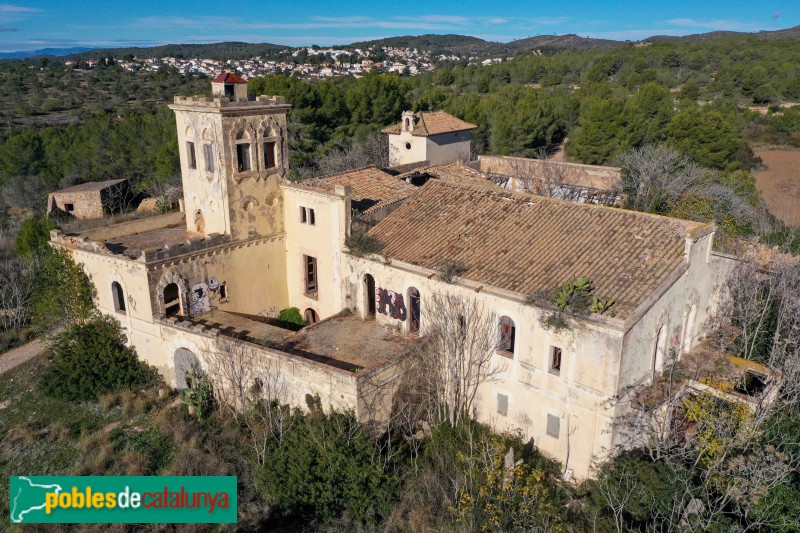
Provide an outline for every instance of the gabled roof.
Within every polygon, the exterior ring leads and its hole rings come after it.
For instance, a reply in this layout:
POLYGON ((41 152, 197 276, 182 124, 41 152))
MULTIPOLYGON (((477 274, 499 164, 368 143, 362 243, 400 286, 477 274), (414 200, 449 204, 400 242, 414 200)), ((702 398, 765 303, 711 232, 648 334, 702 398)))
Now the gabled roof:
POLYGON ((241 77, 234 73, 224 72, 221 74, 213 80, 212 79, 212 83, 249 83, 245 79, 241 77))
MULTIPOLYGON (((462 131, 468 131, 476 128, 476 125, 466 122, 444 111, 433 111, 431 112, 419 112, 415 113, 416 120, 415 126, 411 133, 412 135, 426 137, 432 135, 462 131)), ((382 130, 383 133, 390 134, 399 134, 402 130, 402 122, 392 126, 388 127, 382 130)))
POLYGON ((430 180, 421 190, 371 229, 369 234, 383 245, 380 255, 433 270, 452 261, 466 268, 461 278, 517 293, 522 296, 543 295, 548 299, 559 285, 575 277, 586 276, 591 280, 598 298, 616 300, 605 315, 625 319, 680 267, 685 263, 685 239, 689 233, 708 225, 629 211, 512 192, 494 187, 459 184, 444 180, 430 180))
POLYGON ((365 214, 405 198, 418 190, 418 188, 373 166, 324 177, 302 181, 299 185, 330 191, 334 190, 335 185, 346 185, 351 187, 351 201, 352 207, 358 210, 360 214, 365 214))

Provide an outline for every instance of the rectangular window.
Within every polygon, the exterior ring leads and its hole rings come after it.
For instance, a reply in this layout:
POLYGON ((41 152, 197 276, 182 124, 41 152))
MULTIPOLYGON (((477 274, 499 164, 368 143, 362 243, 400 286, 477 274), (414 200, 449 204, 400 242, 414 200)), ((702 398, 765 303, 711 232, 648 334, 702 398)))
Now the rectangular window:
POLYGON ((214 172, 214 159, 213 148, 211 144, 204 144, 203 147, 204 150, 205 168, 207 172, 214 172))
POLYGON ((223 300, 227 298, 227 291, 226 284, 224 283, 219 286, 219 291, 220 299, 223 300))
POLYGON ((246 143, 236 144, 237 151, 237 155, 238 171, 241 172, 249 171, 251 169, 250 162, 250 145, 246 143))
POLYGON ((197 162, 194 142, 187 142, 187 155, 189 168, 193 170, 197 168, 197 162))
POLYGON ((305 224, 315 225, 315 211, 313 208, 301 207, 300 210, 301 218, 301 222, 305 224))
POLYGON ((503 352, 513 355, 515 347, 515 326, 513 321, 507 317, 502 317, 500 321, 500 339, 498 345, 498 349, 503 352))
POLYGON ((507 416, 508 408, 508 399, 507 395, 497 393, 497 413, 503 416, 507 416))
POLYGON ((276 141, 266 141, 264 145, 265 168, 268 169, 276 167, 276 141))
POLYGON ((547 416, 547 426, 546 431, 547 435, 555 438, 559 438, 560 430, 560 417, 549 414, 547 416))
POLYGON ((560 374, 561 367, 562 361, 562 349, 558 347, 551 346, 550 351, 550 372, 557 375, 560 374))
POLYGON ((305 285, 305 292, 311 294, 317 292, 317 260, 313 257, 304 255, 305 285))
POLYGON ((65 203, 64 206, 64 210, 69 213, 74 211, 74 204, 72 203, 65 203))

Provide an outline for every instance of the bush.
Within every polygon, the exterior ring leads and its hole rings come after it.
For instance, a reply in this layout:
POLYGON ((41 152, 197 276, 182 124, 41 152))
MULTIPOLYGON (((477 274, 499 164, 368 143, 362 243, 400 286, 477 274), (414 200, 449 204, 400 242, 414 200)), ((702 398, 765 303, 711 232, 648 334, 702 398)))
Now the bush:
POLYGON ((278 325, 287 329, 298 330, 308 325, 308 324, 304 319, 299 309, 295 307, 292 307, 287 309, 281 310, 277 318, 278 325))
POLYGON ((95 400, 101 395, 117 391, 148 386, 155 382, 157 375, 154 369, 139 360, 135 350, 125 346, 118 322, 108 317, 99 317, 85 323, 72 325, 56 337, 51 347, 52 359, 40 378, 40 386, 47 395, 71 401, 84 401, 95 400))
POLYGON ((50 231, 56 228, 48 219, 34 216, 26 220, 21 226, 15 242, 15 247, 17 254, 22 257, 49 247, 50 231))
POLYGON ((66 323, 78 320, 87 320, 93 317, 95 313, 93 298, 95 293, 94 288, 81 266, 74 263, 66 251, 47 247, 42 252, 41 262, 37 269, 34 281, 34 289, 31 306, 31 319, 33 328, 37 331, 51 331, 61 323, 66 323))
POLYGON ((352 254, 357 257, 361 257, 379 252, 384 246, 376 239, 364 233, 355 232, 345 238, 345 244, 352 254))

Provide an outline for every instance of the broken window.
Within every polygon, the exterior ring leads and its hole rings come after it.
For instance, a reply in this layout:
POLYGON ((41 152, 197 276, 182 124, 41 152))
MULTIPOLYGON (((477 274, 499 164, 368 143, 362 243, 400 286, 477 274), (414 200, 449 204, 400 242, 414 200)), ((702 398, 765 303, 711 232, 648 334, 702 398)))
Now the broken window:
POLYGON ((123 290, 121 286, 118 282, 114 281, 111 285, 113 302, 115 311, 121 313, 125 313, 126 311, 124 295, 123 290))
POLYGON ((64 206, 64 210, 69 213, 73 212, 74 210, 74 204, 72 203, 65 203, 64 206))
POLYGON ((214 172, 214 157, 213 148, 211 144, 205 144, 203 145, 205 164, 205 168, 207 172, 214 172))
POLYGON ((170 283, 164 288, 163 295, 165 314, 167 316, 174 316, 180 314, 181 309, 180 306, 180 297, 178 285, 175 283, 170 283))
POLYGON ((234 85, 232 84, 225 84, 224 87, 224 94, 229 97, 234 97, 234 85))
POLYGON ((318 322, 318 316, 315 310, 311 308, 307 308, 304 313, 304 317, 305 321, 309 324, 314 324, 318 322))
POLYGON ((265 141, 264 144, 264 163, 266 169, 270 169, 276 167, 276 147, 277 143, 274 141, 265 141))
POLYGON ((305 292, 309 294, 317 293, 317 260, 313 257, 304 255, 305 291, 305 292))
POLYGON ((240 143, 236 145, 237 155, 237 167, 239 172, 243 172, 251 170, 250 159, 250 147, 249 143, 240 143))
POLYGON ((549 414, 547 416, 547 424, 546 432, 550 437, 558 438, 560 433, 560 421, 559 417, 549 414))
POLYGON ((197 162, 194 142, 187 142, 187 152, 188 164, 190 169, 197 169, 197 162))
POLYGON ((515 325, 512 319, 506 316, 502 316, 499 324, 500 332, 500 338, 497 349, 513 356, 515 347, 515 325))
POLYGON ((419 334, 421 319, 421 310, 420 293, 416 288, 412 287, 408 290, 409 298, 409 333, 418 335, 419 334))
POLYGON ((550 372, 557 375, 560 373, 562 361, 562 349, 558 347, 550 346, 550 372))
POLYGON ((222 283, 219 287, 219 295, 221 300, 225 300, 227 297, 227 288, 225 283, 222 283))

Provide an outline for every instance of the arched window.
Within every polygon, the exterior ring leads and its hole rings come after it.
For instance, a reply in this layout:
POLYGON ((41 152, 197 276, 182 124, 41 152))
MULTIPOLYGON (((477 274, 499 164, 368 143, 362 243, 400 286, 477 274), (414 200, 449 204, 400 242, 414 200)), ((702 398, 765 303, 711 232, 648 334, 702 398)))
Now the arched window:
POLYGON ((373 276, 369 274, 365 274, 363 282, 364 288, 365 302, 366 318, 376 318, 376 302, 375 281, 373 276))
POLYGON ((507 354, 513 356, 515 348, 515 325, 512 319, 506 316, 501 316, 499 323, 499 335, 498 350, 507 354))
POLYGON ((245 172, 251 170, 250 151, 250 140, 245 131, 243 130, 237 133, 236 138, 237 168, 237 172, 245 172))
POLYGON ((421 320, 421 306, 420 293, 414 286, 408 289, 409 314, 408 312, 409 320, 409 333, 418 335, 420 330, 421 320))
POLYGON ((666 352, 667 335, 666 326, 662 325, 658 332, 658 333, 654 350, 652 371, 654 375, 663 371, 666 352))
POLYGON ((115 311, 119 313, 126 313, 126 308, 125 304, 124 293, 122 287, 118 282, 114 281, 111 285, 112 295, 114 307, 115 311))
POLYGON ((318 322, 319 320, 318 316, 315 310, 311 308, 309 308, 305 310, 304 315, 305 321, 309 324, 314 324, 318 322))
POLYGON ((167 316, 178 316, 181 312, 180 292, 178 285, 173 282, 164 287, 163 295, 165 314, 167 316))
POLYGON ((274 127, 266 126, 261 132, 259 142, 262 152, 262 157, 263 169, 268 170, 277 168, 280 166, 279 147, 279 141, 280 137, 274 127))

